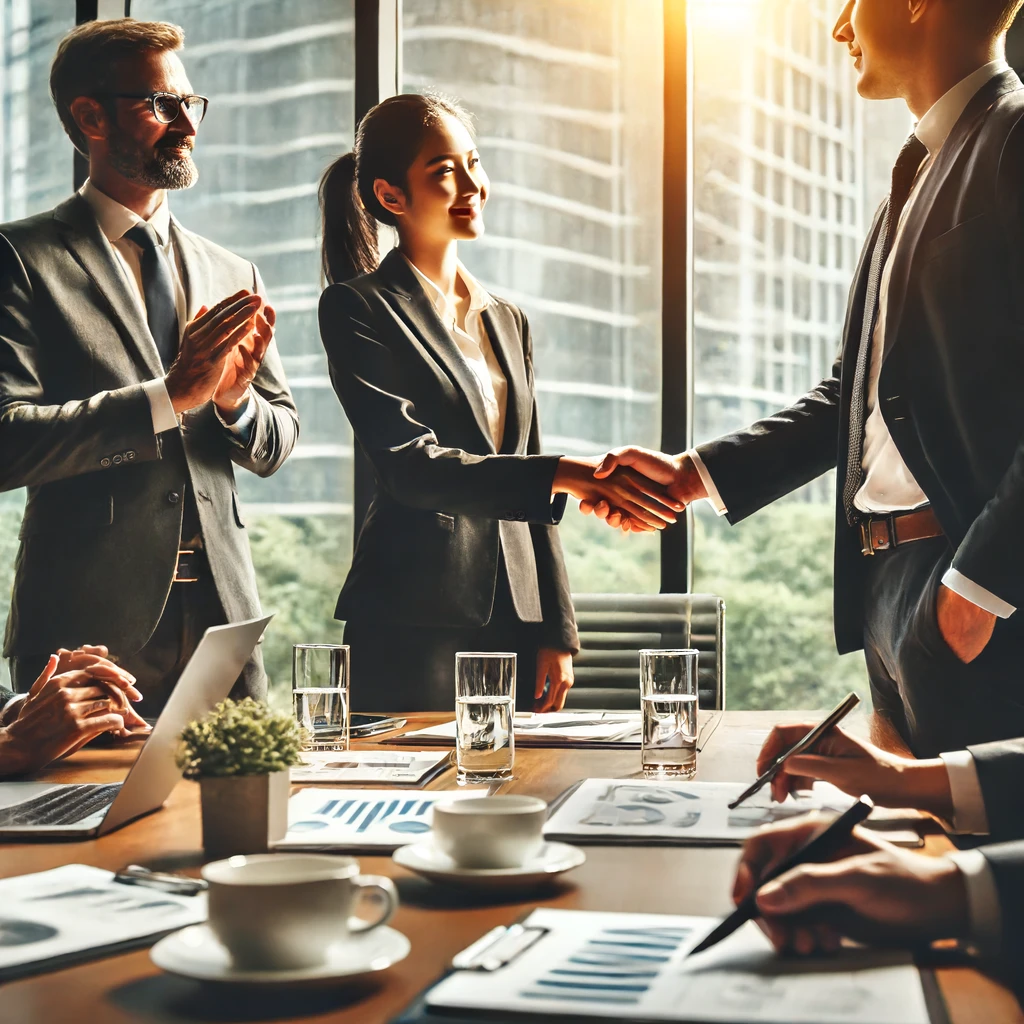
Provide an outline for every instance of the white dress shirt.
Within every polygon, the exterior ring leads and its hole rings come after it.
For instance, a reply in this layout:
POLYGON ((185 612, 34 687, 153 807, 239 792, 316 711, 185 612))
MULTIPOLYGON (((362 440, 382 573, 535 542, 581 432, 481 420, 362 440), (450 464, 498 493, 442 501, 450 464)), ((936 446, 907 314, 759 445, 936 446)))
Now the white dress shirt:
MULTIPOLYGON (((883 360, 889 289, 896 251, 900 245, 907 218, 936 157, 969 103, 981 88, 993 78, 1010 69, 1005 61, 997 60, 983 66, 962 80, 939 99, 919 121, 914 132, 928 152, 900 218, 891 252, 880 278, 878 315, 873 336, 866 402, 865 433, 862 460, 864 480, 854 499, 855 507, 865 513, 886 513, 912 510, 928 504, 927 498, 902 458, 885 423, 878 400, 879 381, 883 360)), ((945 586, 990 613, 1005 619, 1014 613, 1014 607, 950 567, 941 579, 945 586)), ((707 469, 694 449, 689 454, 708 492, 709 500, 720 516, 726 514, 727 509, 707 469)))
POLYGON ((500 451, 503 439, 507 405, 508 387, 506 378, 494 351, 484 323, 482 314, 492 301, 488 293, 459 261, 456 272, 469 293, 469 308, 460 322, 459 311, 436 284, 407 259, 409 264, 454 340, 477 380, 484 401, 490 433, 496 451, 500 451))
MULTIPOLYGON (((136 243, 125 238, 125 234, 137 225, 147 223, 138 215, 105 194, 88 179, 80 190, 80 194, 92 208, 101 230, 112 246, 116 258, 145 318, 146 312, 141 263, 141 249, 136 243)), ((170 230, 170 210, 165 196, 164 200, 151 216, 148 223, 154 230, 172 278, 180 339, 189 320, 182 267, 170 230)), ((150 404, 154 433, 178 428, 178 421, 163 376, 146 382, 143 386, 150 404)), ((218 420, 236 437, 246 436, 256 413, 256 406, 249 395, 246 406, 234 423, 227 423, 215 407, 218 420)))

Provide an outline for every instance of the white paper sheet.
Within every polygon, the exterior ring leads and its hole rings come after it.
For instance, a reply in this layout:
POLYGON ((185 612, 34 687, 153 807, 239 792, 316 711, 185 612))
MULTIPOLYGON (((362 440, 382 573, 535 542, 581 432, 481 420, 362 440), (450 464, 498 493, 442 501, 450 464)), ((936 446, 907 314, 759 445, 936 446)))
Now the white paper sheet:
MULTIPOLYGON (((563 713, 517 713, 512 721, 516 742, 528 741, 558 740, 640 742, 641 717, 639 712, 594 711, 563 713)), ((453 721, 405 733, 400 737, 404 741, 414 738, 443 741, 455 744, 456 726, 453 721)))
POLYGON ((725 1022, 732 1024, 930 1024, 919 972, 906 954, 850 953, 826 960, 779 959, 753 922, 706 952, 687 959, 686 952, 717 923, 717 919, 645 914, 596 913, 541 908, 531 914, 525 925, 550 929, 544 937, 509 964, 494 972, 456 971, 440 983, 426 996, 429 1007, 484 1010, 492 1014, 527 1013, 544 1020, 564 1016, 638 1021, 725 1022))
POLYGON ((767 787, 731 812, 726 805, 744 791, 747 784, 637 779, 585 779, 546 823, 545 838, 577 842, 595 841, 630 842, 658 841, 682 845, 709 843, 740 843, 764 824, 816 810, 843 811, 854 801, 831 785, 818 782, 810 793, 791 796, 781 804, 773 802, 767 787))
POLYGON ((309 783, 328 783, 406 785, 417 785, 434 777, 446 768, 450 761, 450 752, 426 751, 403 752, 374 750, 370 751, 311 751, 303 753, 303 764, 291 767, 291 780, 292 784, 309 783))
POLYGON ((179 896, 150 888, 113 882, 114 873, 89 866, 72 864, 43 872, 0 880, 0 981, 127 948, 146 945, 165 933, 206 920, 206 895, 179 896))
POLYGON ((431 834, 432 812, 434 804, 487 796, 487 787, 456 792, 439 791, 410 794, 409 790, 389 789, 352 789, 310 788, 301 790, 290 798, 288 812, 289 828, 284 839, 275 844, 275 849, 327 849, 390 852, 404 845, 423 841, 431 834))

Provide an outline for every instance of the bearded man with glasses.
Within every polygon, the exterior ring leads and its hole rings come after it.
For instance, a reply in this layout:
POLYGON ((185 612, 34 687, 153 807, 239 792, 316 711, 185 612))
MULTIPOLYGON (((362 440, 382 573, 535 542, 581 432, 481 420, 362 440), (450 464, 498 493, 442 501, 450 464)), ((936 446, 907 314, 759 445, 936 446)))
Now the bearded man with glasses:
MULTIPOLYGON (((99 635, 137 681, 146 716, 158 714, 207 626, 254 617, 261 611, 250 550, 234 486, 235 465, 266 477, 279 468, 297 443, 298 419, 274 340, 274 316, 256 266, 186 229, 170 214, 166 192, 194 186, 199 174, 191 152, 209 101, 194 93, 178 54, 184 33, 170 24, 120 19, 85 23, 59 43, 49 79, 52 97, 64 129, 90 166, 85 186, 54 210, 0 227, 0 489, 29 488, 5 644, 16 688, 25 692, 47 664, 49 652, 99 635)), ((265 696, 266 680, 258 649, 236 684, 234 695, 265 696)))

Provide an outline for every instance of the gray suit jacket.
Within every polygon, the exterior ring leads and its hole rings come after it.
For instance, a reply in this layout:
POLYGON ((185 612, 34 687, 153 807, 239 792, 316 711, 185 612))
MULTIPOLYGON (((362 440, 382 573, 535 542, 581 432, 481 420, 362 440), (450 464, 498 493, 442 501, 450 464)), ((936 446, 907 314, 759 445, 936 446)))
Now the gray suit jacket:
MULTIPOLYGON (((296 444, 299 418, 273 343, 253 385, 258 412, 248 445, 241 447, 219 423, 211 403, 185 414, 181 429, 154 435, 149 402, 141 384, 164 373, 141 309, 87 202, 76 194, 52 211, 0 227, 0 489, 29 488, 3 654, 26 655, 100 642, 122 657, 143 648, 161 617, 175 569, 186 483, 193 489, 210 567, 228 622, 258 615, 260 604, 249 546, 235 488, 234 464, 266 477, 279 468, 296 444)), ((253 264, 190 232, 172 219, 173 238, 180 254, 190 315, 238 290, 259 288, 259 274, 253 264)))
POLYGON ((974 759, 980 781, 990 833, 994 840, 1015 839, 1024 839, 1024 739, 1012 739, 973 746, 968 748, 974 759))

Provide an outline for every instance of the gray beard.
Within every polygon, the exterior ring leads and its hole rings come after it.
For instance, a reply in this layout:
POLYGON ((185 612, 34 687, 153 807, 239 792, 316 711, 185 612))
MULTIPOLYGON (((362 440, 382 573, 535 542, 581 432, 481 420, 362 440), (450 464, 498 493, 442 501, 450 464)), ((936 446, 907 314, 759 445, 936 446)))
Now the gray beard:
POLYGON ((167 190, 178 190, 190 188, 197 182, 200 173, 189 152, 181 156, 158 150, 155 155, 147 159, 132 140, 121 134, 111 140, 109 156, 112 167, 127 180, 134 183, 167 190))

